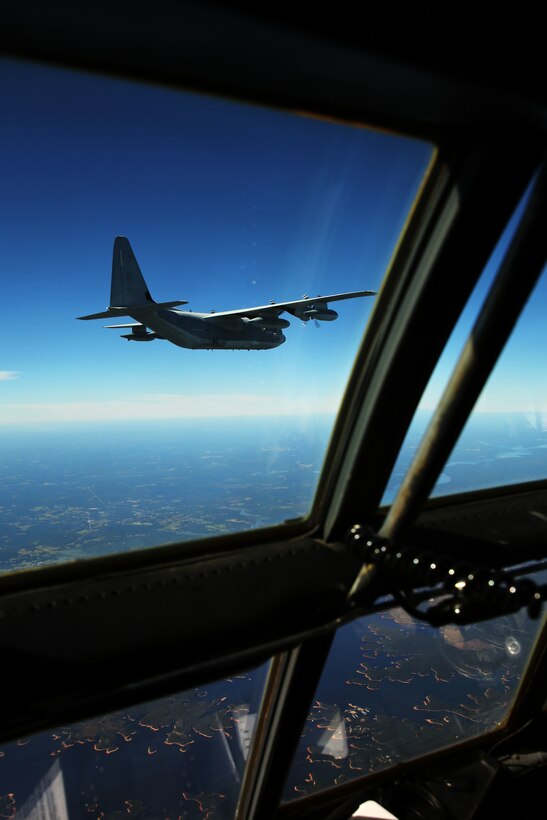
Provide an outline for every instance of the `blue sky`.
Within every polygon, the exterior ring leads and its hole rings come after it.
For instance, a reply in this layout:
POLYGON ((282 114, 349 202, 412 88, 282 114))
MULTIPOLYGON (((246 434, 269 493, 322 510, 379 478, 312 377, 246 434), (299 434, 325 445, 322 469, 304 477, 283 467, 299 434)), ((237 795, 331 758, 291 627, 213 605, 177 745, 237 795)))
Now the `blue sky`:
POLYGON ((316 328, 293 321, 284 346, 272 351, 189 351, 161 342, 128 344, 100 322, 77 323, 76 316, 104 309, 108 305, 113 238, 119 234, 128 236, 155 300, 188 299, 191 310, 224 310, 318 293, 377 288, 430 155, 429 146, 366 130, 155 87, 4 60, 0 65, 3 127, 0 135, 3 189, 1 205, 3 294, 3 332, 10 345, 3 347, 0 418, 4 421, 265 413, 336 409, 372 304, 366 298, 342 304, 338 322, 316 328))
POLYGON ((190 351, 164 343, 128 344, 101 322, 76 322, 75 317, 106 308, 109 297, 113 237, 127 235, 155 300, 187 299, 193 311, 225 310, 322 293, 378 288, 431 154, 430 146, 383 133, 135 83, 4 60, 0 62, 2 192, 0 262, 2 273, 2 356, 0 362, 0 425, 17 422, 291 413, 336 410, 374 300, 353 300, 339 304, 339 321, 319 328, 292 320, 284 346, 272 351, 190 351))

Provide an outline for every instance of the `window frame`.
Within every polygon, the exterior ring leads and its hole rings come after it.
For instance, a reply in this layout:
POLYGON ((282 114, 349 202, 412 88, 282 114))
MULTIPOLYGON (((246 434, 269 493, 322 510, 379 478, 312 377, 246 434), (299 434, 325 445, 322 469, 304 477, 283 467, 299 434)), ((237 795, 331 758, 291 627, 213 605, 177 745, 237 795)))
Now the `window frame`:
MULTIPOLYGON (((233 49, 219 55, 209 43, 199 55, 189 33, 177 28, 173 39, 164 22, 147 32, 146 21, 134 22, 128 33, 115 13, 111 33, 125 47, 113 55, 100 54, 105 38, 99 13, 90 30, 84 18, 61 21, 73 34, 72 44, 48 39, 55 15, 38 36, 28 37, 28 20, 17 19, 5 28, 0 45, 6 53, 107 72, 245 98, 251 101, 397 128, 432 141, 439 151, 396 253, 359 352, 336 425, 312 510, 306 519, 277 527, 74 564, 18 573, 0 579, 2 626, 6 643, 20 663, 20 674, 9 681, 14 695, 30 672, 40 677, 48 663, 27 648, 37 626, 49 625, 52 643, 61 646, 73 625, 71 614, 81 607, 90 623, 101 625, 102 653, 88 659, 88 670, 105 658, 113 658, 115 685, 94 684, 93 696, 75 655, 66 654, 62 689, 52 680, 47 696, 2 725, 3 740, 133 702, 159 696, 275 655, 270 707, 261 713, 262 726, 238 818, 290 817, 357 793, 364 785, 359 781, 276 810, 290 759, 308 710, 311 689, 318 679, 336 626, 347 616, 345 598, 361 562, 344 543, 346 532, 358 520, 379 525, 386 511, 378 508, 384 487, 422 391, 451 330, 506 222, 539 162, 545 138, 543 125, 523 120, 521 105, 509 111, 495 99, 482 122, 476 109, 483 97, 463 85, 457 89, 450 115, 444 123, 430 117, 431 102, 440 93, 418 77, 403 78, 398 72, 374 83, 370 71, 378 66, 378 57, 366 52, 360 55, 298 32, 270 29, 247 19, 240 33, 238 15, 227 18, 219 11, 219 20, 228 22, 233 49), (268 641, 247 621, 243 606, 236 611, 224 633, 238 630, 238 640, 225 644, 221 657, 214 644, 226 613, 215 603, 214 579, 232 577, 251 590, 263 571, 278 561, 294 573, 307 568, 288 603, 285 594, 272 594, 263 612, 284 612, 268 641), (166 622, 165 589, 192 590, 201 584, 211 608, 203 633, 211 636, 211 648, 181 664, 180 645, 191 636, 182 614, 173 625, 172 635, 157 652, 154 674, 137 660, 166 622), (291 85, 298 67, 281 80, 266 63, 285 35, 284 44, 297 44, 323 77, 327 73, 325 51, 331 48, 334 68, 325 87, 311 71, 300 85, 291 85), (144 605, 151 615, 147 635, 128 655, 136 662, 127 669, 128 652, 116 660, 120 637, 108 634, 108 623, 137 616, 144 605), (252 52, 235 53, 247 37, 255 37, 252 52), (180 42, 187 44, 196 62, 180 58, 180 42), (514 125, 500 138, 499 128, 507 117, 514 125), (465 277, 447 282, 447 267, 465 277), (397 415, 386 425, 386 411, 397 405, 397 415), (264 68, 264 74, 248 71, 254 61, 264 68), (302 601, 309 601, 313 614, 302 614, 302 601), (129 46, 145 43, 140 54, 129 46), (413 88, 408 100, 404 88, 413 88), (369 464, 380 465, 372 474, 369 464)), ((192 10, 196 28, 206 35, 210 9, 192 10)), ((544 666, 542 641, 522 692, 534 687, 533 670, 544 666)), ((526 703, 522 698, 516 713, 537 708, 540 698, 538 685, 526 703)), ((488 493, 499 500, 519 490, 518 486, 488 493)), ((456 495, 444 503, 452 507, 461 503, 456 495)), ((423 759, 408 764, 410 771, 424 763, 423 759)), ((175 595, 166 611, 176 612, 175 595)), ((443 508, 443 499, 436 499, 433 508, 443 508)))

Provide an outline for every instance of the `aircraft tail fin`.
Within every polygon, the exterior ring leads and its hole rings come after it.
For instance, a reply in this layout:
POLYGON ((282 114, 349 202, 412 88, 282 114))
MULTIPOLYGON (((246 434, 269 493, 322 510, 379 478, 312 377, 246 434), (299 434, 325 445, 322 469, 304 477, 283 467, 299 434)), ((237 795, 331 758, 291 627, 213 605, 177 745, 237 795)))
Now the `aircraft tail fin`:
POLYGON ((110 304, 111 307, 127 307, 133 305, 143 305, 147 303, 154 303, 127 237, 118 236, 114 239, 110 304))
POLYGON ((126 237, 119 236, 114 239, 110 304, 107 310, 77 318, 84 320, 130 316, 141 316, 145 317, 161 310, 166 310, 186 304, 188 300, 178 300, 163 302, 157 302, 152 298, 129 242, 126 237))

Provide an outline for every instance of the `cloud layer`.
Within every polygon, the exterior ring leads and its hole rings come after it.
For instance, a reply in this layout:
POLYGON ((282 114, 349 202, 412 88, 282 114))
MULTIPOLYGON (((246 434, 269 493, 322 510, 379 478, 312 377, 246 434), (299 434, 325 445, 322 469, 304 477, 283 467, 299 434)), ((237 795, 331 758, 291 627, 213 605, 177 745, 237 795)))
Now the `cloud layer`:
POLYGON ((274 395, 232 394, 206 394, 196 395, 174 394, 147 395, 121 400, 104 400, 68 403, 6 403, 0 406, 0 424, 42 423, 47 422, 74 422, 159 419, 306 415, 317 413, 334 412, 338 409, 338 399, 330 395, 319 398, 310 396, 290 397, 274 395))

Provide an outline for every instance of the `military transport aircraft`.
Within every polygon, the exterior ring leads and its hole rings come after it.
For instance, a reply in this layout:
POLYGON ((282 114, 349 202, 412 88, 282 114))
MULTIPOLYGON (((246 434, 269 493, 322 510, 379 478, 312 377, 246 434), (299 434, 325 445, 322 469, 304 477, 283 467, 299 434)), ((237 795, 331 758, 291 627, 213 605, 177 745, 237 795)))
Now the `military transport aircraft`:
POLYGON ((129 316, 138 321, 133 323, 110 325, 105 327, 131 329, 130 333, 121 336, 129 341, 151 341, 158 338, 165 339, 178 346, 193 349, 263 350, 278 347, 286 341, 282 331, 290 325, 288 320, 280 317, 281 313, 286 312, 303 321, 334 321, 339 314, 327 306, 329 302, 374 295, 374 291, 361 291, 314 297, 306 296, 299 300, 284 302, 272 302, 267 305, 221 312, 198 313, 173 309, 188 302, 183 300, 156 303, 151 296, 130 244, 127 238, 120 236, 114 239, 110 307, 105 311, 77 318, 84 320, 129 316))

